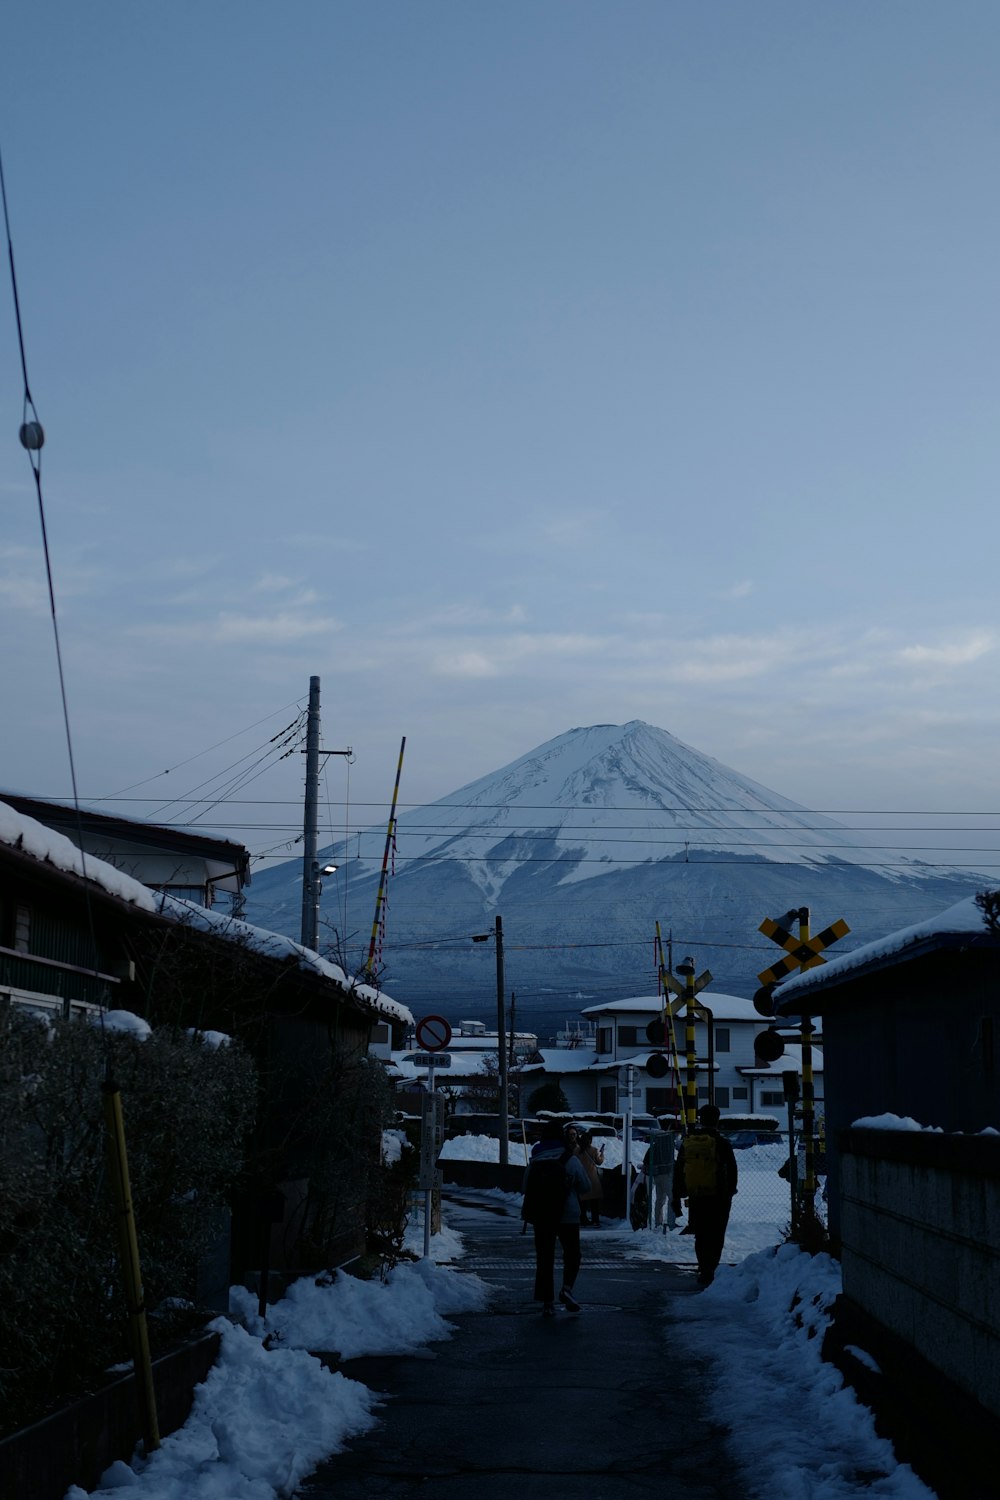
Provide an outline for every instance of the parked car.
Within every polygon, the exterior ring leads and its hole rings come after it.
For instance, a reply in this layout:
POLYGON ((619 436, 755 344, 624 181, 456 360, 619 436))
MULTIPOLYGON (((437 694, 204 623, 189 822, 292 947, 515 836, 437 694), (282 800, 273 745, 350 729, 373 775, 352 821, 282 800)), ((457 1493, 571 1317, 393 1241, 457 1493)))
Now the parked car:
POLYGON ((726 1138, 734 1149, 743 1149, 755 1146, 759 1143, 758 1131, 736 1131, 726 1135, 726 1138))

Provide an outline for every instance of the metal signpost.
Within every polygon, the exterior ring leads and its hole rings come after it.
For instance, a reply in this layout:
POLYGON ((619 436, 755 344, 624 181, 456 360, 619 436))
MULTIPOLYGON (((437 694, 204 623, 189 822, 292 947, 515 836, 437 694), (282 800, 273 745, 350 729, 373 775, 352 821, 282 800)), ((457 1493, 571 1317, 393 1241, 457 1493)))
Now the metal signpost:
POLYGON ((451 1056, 443 1053, 452 1037, 451 1027, 445 1018, 435 1015, 429 1015, 418 1022, 416 1028, 416 1040, 426 1053, 415 1055, 415 1063, 428 1066, 427 1089, 422 1105, 420 1175, 418 1185, 424 1192, 424 1234, 423 1255, 426 1260, 430 1255, 431 1222, 434 1190, 438 1183, 437 1161, 443 1142, 444 1100, 434 1092, 436 1066, 451 1066, 451 1056))

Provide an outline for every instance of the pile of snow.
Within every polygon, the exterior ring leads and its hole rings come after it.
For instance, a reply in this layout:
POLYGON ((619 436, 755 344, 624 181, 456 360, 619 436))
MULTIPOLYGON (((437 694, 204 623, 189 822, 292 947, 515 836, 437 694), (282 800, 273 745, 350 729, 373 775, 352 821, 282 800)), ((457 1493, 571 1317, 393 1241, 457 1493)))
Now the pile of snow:
POLYGON ((412 1352, 427 1342, 448 1338, 451 1331, 443 1315, 479 1310, 486 1305, 489 1290, 480 1278, 424 1261, 400 1264, 388 1272, 385 1282, 362 1281, 339 1270, 330 1281, 303 1278, 292 1284, 283 1300, 269 1306, 265 1320, 257 1316, 257 1295, 237 1286, 231 1290, 231 1307, 251 1331, 271 1344, 336 1353, 344 1360, 364 1355, 412 1352))
MULTIPOLYGON (((94 1500, 116 1500, 122 1489, 135 1489, 138 1500, 269 1500, 292 1494, 316 1465, 374 1424, 378 1397, 365 1386, 325 1367, 309 1350, 336 1351, 344 1358, 373 1354, 412 1352, 427 1342, 452 1336, 445 1315, 482 1309, 490 1290, 479 1278, 423 1261, 396 1267, 383 1282, 361 1282, 341 1272, 319 1282, 307 1277, 291 1285, 285 1298, 269 1307, 266 1319, 257 1317, 257 1297, 241 1287, 231 1289, 231 1307, 244 1318, 245 1328, 221 1318, 209 1326, 221 1334, 220 1355, 204 1383, 198 1386, 189 1420, 148 1457, 114 1463, 103 1476, 94 1500)), ((86 1492, 74 1484, 64 1500, 86 1500, 86 1492)))
POLYGON ((831 1305, 842 1288, 839 1267, 827 1254, 809 1256, 792 1244, 751 1256, 736 1267, 723 1267, 701 1296, 671 1301, 672 1327, 686 1351, 709 1362, 709 1377, 701 1383, 710 1412, 727 1431, 726 1441, 737 1464, 752 1464, 751 1493, 778 1500, 851 1500, 863 1491, 891 1500, 935 1500, 934 1495, 909 1467, 898 1463, 891 1443, 877 1435, 873 1417, 835 1367, 820 1358, 831 1305))

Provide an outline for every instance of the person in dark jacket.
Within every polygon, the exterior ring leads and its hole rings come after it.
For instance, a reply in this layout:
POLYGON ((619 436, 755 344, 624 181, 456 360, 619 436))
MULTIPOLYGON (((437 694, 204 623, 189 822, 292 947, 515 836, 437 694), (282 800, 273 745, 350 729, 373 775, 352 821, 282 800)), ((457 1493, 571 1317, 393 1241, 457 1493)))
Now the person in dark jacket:
POLYGON ((523 1182, 524 1203, 521 1216, 533 1226, 536 1262, 534 1297, 543 1304, 543 1315, 555 1315, 554 1268, 556 1241, 560 1242, 563 1258, 563 1277, 559 1300, 568 1312, 579 1313, 580 1305, 572 1293, 581 1262, 580 1231, 580 1195, 588 1191, 591 1182, 575 1151, 577 1131, 564 1133, 557 1120, 545 1124, 541 1140, 533 1147, 523 1182))
POLYGON ((721 1113, 715 1105, 706 1104, 699 1109, 699 1124, 682 1143, 674 1166, 672 1200, 674 1214, 681 1214, 681 1199, 687 1198, 690 1229, 694 1232, 699 1284, 707 1285, 712 1282, 721 1259, 733 1196, 737 1191, 738 1172, 735 1155, 730 1143, 717 1129, 721 1113))

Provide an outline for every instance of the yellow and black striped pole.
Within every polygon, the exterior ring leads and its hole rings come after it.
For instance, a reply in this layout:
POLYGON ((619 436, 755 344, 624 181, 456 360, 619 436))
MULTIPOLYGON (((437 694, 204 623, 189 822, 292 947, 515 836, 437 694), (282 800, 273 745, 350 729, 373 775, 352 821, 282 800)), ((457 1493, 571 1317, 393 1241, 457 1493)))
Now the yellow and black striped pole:
POLYGON ((389 857, 395 830, 396 810, 406 739, 403 735, 400 748, 385 845, 375 911, 367 960, 364 971, 369 982, 374 978, 375 956, 380 925, 383 915, 383 908, 386 896, 386 886, 389 857))

